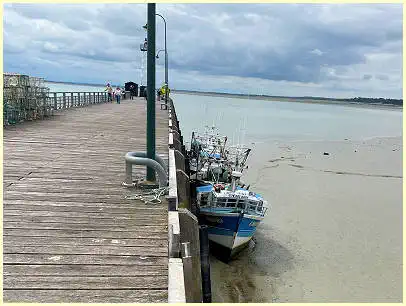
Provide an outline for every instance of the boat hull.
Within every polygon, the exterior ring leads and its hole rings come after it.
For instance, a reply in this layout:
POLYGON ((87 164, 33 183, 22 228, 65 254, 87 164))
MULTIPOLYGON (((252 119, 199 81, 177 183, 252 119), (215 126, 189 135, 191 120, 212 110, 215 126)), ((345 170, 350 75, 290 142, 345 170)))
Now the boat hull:
POLYGON ((200 210, 200 222, 208 226, 208 233, 211 249, 212 252, 223 260, 228 260, 237 255, 240 251, 246 247, 252 238, 256 230, 257 225, 262 221, 263 217, 246 214, 242 212, 227 212, 223 210, 209 209, 205 210, 200 210))

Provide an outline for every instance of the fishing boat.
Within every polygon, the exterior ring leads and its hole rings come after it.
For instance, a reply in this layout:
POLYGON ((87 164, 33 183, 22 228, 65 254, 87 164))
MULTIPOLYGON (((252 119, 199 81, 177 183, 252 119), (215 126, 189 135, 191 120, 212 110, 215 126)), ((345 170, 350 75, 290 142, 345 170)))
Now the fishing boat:
POLYGON ((199 213, 199 222, 208 226, 211 248, 221 259, 228 261, 248 244, 252 238, 258 225, 264 218, 269 206, 262 196, 250 190, 250 186, 244 184, 241 180, 242 172, 247 168, 245 164, 251 149, 241 146, 232 146, 226 147, 227 137, 221 137, 212 129, 201 136, 193 134, 190 153, 191 169, 193 160, 197 161, 195 165, 193 178, 196 188, 196 200, 199 213))
POLYGON ((263 219, 269 207, 267 201, 264 200, 261 195, 239 186, 239 180, 242 173, 234 170, 231 175, 232 179, 232 183, 221 183, 203 182, 196 187, 197 199, 197 204, 199 208, 199 218, 202 224, 208 225, 209 237, 212 246, 223 259, 230 259, 246 246, 252 238, 258 225, 263 219))
POLYGON ((225 159, 225 148, 227 141, 227 137, 223 136, 220 136, 215 126, 207 126, 203 135, 198 135, 193 132, 192 134, 191 147, 189 153, 191 177, 196 179, 205 180, 209 180, 219 175, 223 167, 223 162, 225 159))

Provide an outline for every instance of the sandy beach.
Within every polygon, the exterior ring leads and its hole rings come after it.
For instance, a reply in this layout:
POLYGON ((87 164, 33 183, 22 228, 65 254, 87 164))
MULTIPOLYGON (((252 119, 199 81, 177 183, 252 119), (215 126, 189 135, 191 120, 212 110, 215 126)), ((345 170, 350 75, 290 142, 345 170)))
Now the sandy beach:
POLYGON ((255 190, 269 200, 273 208, 258 228, 255 240, 237 259, 228 265, 212 258, 213 301, 218 302, 402 302, 402 137, 388 138, 377 138, 361 141, 346 139, 339 141, 316 141, 278 142, 255 145, 248 163, 250 167, 244 176, 255 190))

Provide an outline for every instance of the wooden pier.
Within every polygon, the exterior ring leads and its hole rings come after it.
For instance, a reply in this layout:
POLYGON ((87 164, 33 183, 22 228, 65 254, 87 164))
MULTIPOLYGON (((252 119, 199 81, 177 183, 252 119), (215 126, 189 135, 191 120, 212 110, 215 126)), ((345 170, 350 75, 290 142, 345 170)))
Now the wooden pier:
MULTIPOLYGON (((161 204, 146 204, 138 200, 127 199, 134 191, 121 186, 125 176, 125 166, 124 155, 130 151, 146 151, 146 100, 141 97, 133 100, 124 100, 121 104, 105 103, 59 111, 48 119, 25 122, 15 126, 8 126, 4 130, 3 184, 4 188, 3 213, 3 292, 4 302, 100 302, 109 303, 168 302, 168 205, 163 196, 161 204)), ((157 103, 156 112, 156 150, 164 159, 168 160, 168 110, 161 110, 157 103)), ((145 176, 145 168, 137 167, 134 176, 145 176)))

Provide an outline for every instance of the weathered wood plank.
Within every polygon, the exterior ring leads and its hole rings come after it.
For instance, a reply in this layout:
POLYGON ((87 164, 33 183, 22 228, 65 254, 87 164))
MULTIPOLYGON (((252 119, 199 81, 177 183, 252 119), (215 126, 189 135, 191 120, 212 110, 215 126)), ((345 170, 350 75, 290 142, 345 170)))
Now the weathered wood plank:
POLYGON ((160 247, 154 246, 150 247, 146 246, 131 246, 115 245, 93 246, 67 245, 59 245, 43 246, 39 245, 33 246, 21 246, 9 245, 3 247, 3 253, 6 254, 20 253, 29 254, 55 254, 60 255, 64 254, 79 255, 113 255, 117 256, 126 255, 131 256, 135 255, 156 256, 162 256, 166 257, 168 253, 166 247, 160 247))
MULTIPOLYGON (((152 204, 136 203, 140 206, 131 206, 131 203, 128 204, 124 203, 116 206, 106 203, 97 203, 81 204, 74 202, 71 203, 77 204, 70 207, 67 205, 56 203, 51 205, 49 204, 40 204, 40 202, 33 204, 29 203, 25 204, 8 204, 4 212, 16 211, 18 213, 23 214, 23 212, 40 211, 49 212, 50 209, 54 212, 76 212, 91 213, 102 212, 114 215, 128 215, 129 218, 135 215, 141 217, 147 216, 160 218, 158 217, 165 215, 165 213, 162 209, 162 207, 157 207, 152 204)), ((9 215, 13 215, 11 212, 9 215)), ((110 216, 115 217, 117 216, 110 216)))
MULTIPOLYGON (((110 163, 107 159, 101 164, 96 164, 90 160, 88 161, 82 158, 80 161, 78 158, 78 164, 75 163, 75 160, 53 160, 51 163, 49 162, 30 161, 30 166, 20 160, 8 159, 7 163, 4 168, 6 172, 12 173, 16 171, 21 171, 22 167, 25 171, 29 169, 34 172, 43 173, 53 172, 58 173, 72 173, 98 171, 105 172, 120 173, 125 174, 124 161, 124 156, 122 161, 116 161, 110 160, 110 163), (106 169, 104 165, 108 163, 109 165, 109 169, 106 169), (80 168, 80 166, 86 166, 86 168, 80 168)), ((27 157, 23 157, 20 159, 25 159, 29 158, 28 156, 27 157)))
POLYGON ((128 256, 98 255, 69 255, 65 254, 63 255, 41 254, 3 254, 3 264, 35 264, 39 265, 50 264, 88 264, 105 265, 109 264, 124 265, 160 265, 167 266, 168 258, 161 256, 140 256, 136 255, 128 256))
POLYGON ((16 182, 18 180, 7 180, 3 179, 3 186, 5 187, 10 185, 16 182))
POLYGON ((80 170, 85 171, 95 169, 100 169, 102 165, 110 165, 114 167, 115 172, 119 171, 118 167, 119 168, 121 165, 121 172, 125 172, 124 165, 124 155, 122 156, 118 156, 115 158, 105 158, 102 163, 98 163, 97 159, 86 156, 82 157, 70 158, 66 157, 64 158, 60 158, 46 162, 42 160, 31 160, 29 165, 22 160, 30 157, 29 156, 23 157, 18 159, 14 157, 7 160, 7 166, 11 168, 12 167, 18 168, 18 166, 25 168, 28 166, 31 167, 36 168, 36 171, 42 172, 53 171, 60 171, 66 165, 67 167, 66 172, 72 172, 77 170, 69 167, 83 164, 88 167, 84 168, 80 170))
POLYGON ((12 191, 19 192, 17 191, 26 192, 41 192, 58 193, 63 192, 67 194, 82 194, 84 195, 89 194, 101 196, 102 194, 107 196, 113 193, 120 193, 124 195, 129 195, 135 192, 119 186, 113 187, 105 188, 88 187, 68 186, 59 186, 53 189, 48 186, 38 186, 20 183, 13 186, 12 191))
POLYGON ((20 246, 53 245, 64 245, 97 246, 110 245, 133 246, 166 246, 167 242, 165 238, 157 239, 142 238, 137 239, 127 238, 116 239, 96 238, 83 238, 75 237, 77 238, 65 237, 27 237, 17 236, 12 238, 14 240, 7 239, 3 241, 3 247, 10 246, 20 246))
POLYGON ((4 166, 3 169, 3 179, 14 179, 18 180, 23 178, 23 176, 22 175, 14 174, 8 174, 4 173, 4 166))
POLYGON ((34 276, 78 276, 82 275, 91 276, 149 276, 158 275, 163 276, 167 275, 166 267, 161 265, 153 266, 127 265, 84 265, 80 264, 72 265, 14 265, 6 264, 3 269, 3 275, 12 275, 19 276, 17 275, 34 276))
POLYGON ((89 202, 95 202, 106 201, 108 200, 113 203, 120 203, 124 198, 125 200, 125 195, 120 194, 120 195, 115 194, 111 195, 97 195, 89 193, 85 194, 72 193, 66 194, 68 193, 53 192, 27 192, 8 190, 4 195, 4 199, 25 199, 29 200, 65 201, 71 201, 76 202, 80 201, 89 202))
POLYGON ((57 179, 61 179, 80 180, 94 180, 95 178, 88 175, 66 175, 62 174, 36 173, 27 173, 29 174, 22 175, 22 177, 39 178, 57 179))
POLYGON ((3 282, 5 289, 13 288, 30 289, 100 289, 163 289, 167 288, 167 276, 110 276, 106 277, 92 276, 85 276, 81 277, 75 276, 68 276, 64 277, 54 276, 40 276, 36 277, 30 276, 23 276, 5 275, 3 282))
MULTIPOLYGON (((28 231, 25 229, 3 229, 3 233, 4 239, 10 239, 6 236, 29 237, 70 237, 83 238, 116 239, 133 238, 142 239, 146 238, 153 239, 167 239, 168 234, 165 232, 146 232, 145 230, 135 231, 116 231, 94 230, 84 230, 80 228, 74 229, 31 229, 28 231)), ((19 239, 14 237, 12 239, 19 239)))
POLYGON ((120 185, 116 182, 105 181, 104 179, 93 178, 88 180, 79 179, 63 178, 56 179, 54 178, 51 179, 43 177, 34 177, 28 176, 24 177, 18 176, 9 177, 3 176, 9 179, 20 179, 21 183, 28 184, 32 186, 41 185, 55 185, 66 184, 70 186, 76 186, 74 185, 83 186, 93 186, 97 185, 100 188, 105 188, 111 186, 116 187, 120 185))
POLYGON ((5 213, 11 210, 22 211, 49 211, 51 210, 55 212, 61 211, 72 212, 81 212, 85 213, 102 211, 109 214, 125 214, 130 216, 134 214, 141 216, 147 215, 158 218, 166 214, 162 207, 137 203, 137 206, 130 203, 113 204, 101 203, 95 203, 83 204, 72 202, 72 206, 67 205, 63 202, 57 202, 54 204, 44 204, 40 202, 18 203, 15 204, 8 202, 3 210, 5 213))
POLYGON ((65 290, 50 290, 46 289, 33 291, 24 289, 16 290, 11 290, 3 289, 4 301, 9 303, 16 302, 30 303, 34 302, 41 303, 59 303, 69 301, 72 303, 167 303, 167 290, 116 290, 65 290))
POLYGON ((8 215, 6 210, 3 218, 3 222, 8 222, 39 223, 37 224, 48 223, 56 223, 76 225, 87 224, 99 224, 105 226, 114 226, 122 224, 126 226, 130 225, 134 226, 147 225, 160 225, 165 224, 167 217, 163 216, 160 218, 153 216, 144 215, 146 217, 141 219, 139 216, 128 216, 124 217, 120 216, 116 217, 94 218, 89 218, 84 216, 76 217, 60 217, 38 216, 33 217, 25 216, 8 215))
MULTIPOLYGON (((38 211, 31 211, 25 210, 27 211, 15 210, 8 209, 4 211, 4 215, 9 216, 19 216, 23 215, 26 217, 42 217, 46 216, 49 217, 56 217, 85 218, 89 218, 102 219, 111 218, 111 215, 109 213, 105 213, 104 211, 99 209, 93 212, 82 212, 84 213, 69 211, 63 211, 65 212, 57 211, 59 212, 51 211, 44 211, 46 210, 38 211)), ((121 215, 123 220, 128 219, 133 219, 137 217, 137 215, 132 215, 128 213, 116 213, 114 217, 118 220, 121 215)), ((140 216, 144 217, 148 217, 148 214, 144 214, 144 216, 140 212, 140 216)), ((154 218, 154 215, 150 215, 150 217, 154 218)), ((161 218, 157 218, 161 220, 161 218)))
POLYGON ((167 232, 167 224, 153 225, 133 226, 126 224, 109 225, 97 224, 83 224, 79 225, 77 224, 55 223, 35 223, 13 222, 4 222, 3 226, 3 230, 12 229, 26 229, 33 230, 38 229, 47 230, 74 230, 79 228, 83 231, 90 230, 104 231, 115 232, 143 232, 150 233, 163 232, 167 232))
POLYGON ((23 177, 27 175, 32 171, 27 168, 28 167, 24 167, 24 169, 21 169, 21 166, 20 169, 13 169, 13 171, 12 172, 8 171, 7 165, 4 165, 3 172, 4 170, 4 177, 15 177, 19 178, 23 177))

